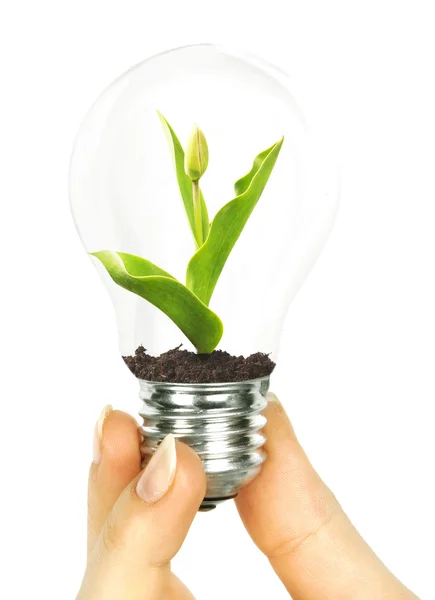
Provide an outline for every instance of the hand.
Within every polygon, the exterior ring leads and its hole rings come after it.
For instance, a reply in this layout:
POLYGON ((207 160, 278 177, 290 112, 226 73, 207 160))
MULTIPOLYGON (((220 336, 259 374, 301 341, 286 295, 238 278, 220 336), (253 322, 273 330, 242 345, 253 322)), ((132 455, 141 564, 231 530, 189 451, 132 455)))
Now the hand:
MULTIPOLYGON (((145 470, 141 472, 140 441, 136 422, 124 413, 105 409, 96 427, 94 446, 94 458, 89 480, 88 565, 77 600, 190 600, 194 597, 170 570, 170 561, 180 548, 205 493, 206 481, 200 460, 191 449, 169 437, 162 443, 145 470)), ((252 539, 269 560, 273 568, 294 600, 410 600, 418 598, 393 576, 358 534, 333 495, 314 470, 299 444, 289 421, 276 397, 270 394, 266 415, 268 421, 266 429, 268 458, 259 476, 238 495, 236 502, 240 515, 252 539)))

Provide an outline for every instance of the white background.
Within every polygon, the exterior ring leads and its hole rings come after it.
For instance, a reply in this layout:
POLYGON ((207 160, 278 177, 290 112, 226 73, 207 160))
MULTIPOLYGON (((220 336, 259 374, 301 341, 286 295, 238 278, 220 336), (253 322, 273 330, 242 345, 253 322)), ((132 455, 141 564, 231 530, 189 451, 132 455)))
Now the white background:
MULTIPOLYGON (((346 0, 256 1, 73 1, 3 2, 0 17, 0 97, 1 391, 1 567, 0 596, 6 598, 74 598, 84 566, 86 482, 94 420, 105 403, 135 412, 137 385, 118 356, 115 324, 110 301, 81 247, 69 214, 67 184, 69 156, 75 133, 87 109, 104 87, 130 66, 156 52, 182 44, 206 41, 238 44, 282 67, 305 85, 313 118, 323 124, 342 171, 342 203, 338 220, 327 247, 289 311, 273 387, 285 403, 304 447, 363 535, 392 570, 422 598, 434 598, 434 460, 435 218, 435 20, 431 1, 346 0)), ((199 599, 287 597, 266 563, 245 534, 231 503, 209 514, 199 516, 174 566, 199 599)))

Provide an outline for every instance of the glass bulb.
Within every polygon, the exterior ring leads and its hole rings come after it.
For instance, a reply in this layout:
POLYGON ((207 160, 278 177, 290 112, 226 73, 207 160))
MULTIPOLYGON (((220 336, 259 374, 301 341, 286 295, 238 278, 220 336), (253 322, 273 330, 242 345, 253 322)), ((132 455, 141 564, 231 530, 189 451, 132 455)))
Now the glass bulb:
MULTIPOLYGON (((211 219, 220 208, 235 197, 233 183, 250 171, 254 157, 284 136, 284 143, 265 189, 227 261, 214 291, 210 307, 222 319, 224 331, 219 348, 237 355, 246 355, 261 351, 276 359, 282 325, 289 305, 323 247, 333 224, 337 205, 337 194, 334 171, 329 167, 327 154, 320 153, 309 132, 290 81, 283 73, 266 63, 214 45, 199 45, 172 50, 146 60, 117 79, 98 99, 83 122, 75 143, 70 170, 70 193, 73 215, 81 238, 89 253, 105 249, 133 254, 146 258, 184 283, 187 265, 195 247, 178 189, 171 156, 157 111, 164 115, 184 146, 196 122, 208 139, 209 163, 201 184, 211 219)), ((109 292, 116 310, 121 354, 130 355, 141 344, 154 356, 180 345, 193 350, 189 341, 166 315, 144 299, 116 285, 96 258, 91 257, 109 292)))
MULTIPOLYGON (((143 62, 116 80, 95 103, 80 129, 73 152, 70 175, 70 194, 74 218, 84 245, 91 254, 105 250, 141 256, 182 282, 186 282, 186 268, 203 235, 197 177, 211 218, 237 195, 233 184, 250 171, 257 156, 256 170, 263 159, 257 155, 285 138, 264 189, 226 261, 211 298, 210 309, 219 316, 225 328, 218 347, 232 355, 268 354, 275 362, 286 309, 320 253, 332 227, 337 206, 337 194, 334 171, 329 168, 327 153, 321 154, 308 131, 290 80, 278 70, 256 59, 212 45, 200 45, 171 50, 143 62), (191 194, 188 204, 196 218, 188 222, 159 113, 171 124, 187 153, 180 167, 191 194)), ((258 473, 265 458, 263 425, 270 371, 255 374, 244 366, 242 381, 227 381, 227 372, 213 373, 213 380, 225 383, 171 383, 167 376, 163 381, 149 381, 139 370, 144 461, 169 432, 190 445, 202 459, 209 484, 201 509, 207 511, 226 498, 231 498, 258 473)), ((189 340, 167 315, 145 299, 116 284, 96 257, 92 258, 113 300, 117 318, 121 354, 131 356, 140 345, 155 357, 182 344, 186 349, 194 349, 189 340)), ((237 219, 226 221, 215 240, 219 252, 237 219)), ((184 308, 178 296, 166 294, 171 307, 184 308)), ((218 262, 216 252, 204 272, 207 279, 218 262)), ((204 340, 195 339, 197 349, 204 340)), ((204 365, 204 357, 194 359, 204 365)))

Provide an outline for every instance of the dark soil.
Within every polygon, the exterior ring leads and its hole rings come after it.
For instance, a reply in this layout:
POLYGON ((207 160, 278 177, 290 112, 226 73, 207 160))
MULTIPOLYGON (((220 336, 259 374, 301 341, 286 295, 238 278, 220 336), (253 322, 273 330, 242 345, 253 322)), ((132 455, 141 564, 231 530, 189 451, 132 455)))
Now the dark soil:
POLYGON ((260 378, 268 375, 273 371, 275 364, 266 353, 256 353, 247 357, 231 355, 225 351, 217 350, 209 354, 199 354, 178 348, 173 349, 156 357, 149 355, 143 346, 138 346, 134 356, 127 356, 123 357, 127 365, 135 376, 143 380, 177 383, 211 383, 245 381, 260 378))

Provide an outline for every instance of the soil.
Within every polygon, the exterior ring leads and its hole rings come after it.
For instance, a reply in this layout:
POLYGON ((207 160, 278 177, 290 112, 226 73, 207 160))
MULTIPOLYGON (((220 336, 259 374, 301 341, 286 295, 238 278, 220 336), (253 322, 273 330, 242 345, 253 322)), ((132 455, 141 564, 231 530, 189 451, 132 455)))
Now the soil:
POLYGON ((124 356, 124 361, 135 376, 143 380, 177 383, 214 383, 244 381, 260 378, 268 375, 273 371, 275 364, 267 354, 258 352, 247 357, 231 355, 227 352, 219 350, 214 351, 210 354, 199 354, 178 348, 173 349, 156 357, 149 355, 143 346, 138 346, 134 356, 124 356))

